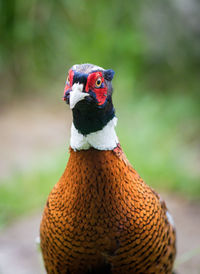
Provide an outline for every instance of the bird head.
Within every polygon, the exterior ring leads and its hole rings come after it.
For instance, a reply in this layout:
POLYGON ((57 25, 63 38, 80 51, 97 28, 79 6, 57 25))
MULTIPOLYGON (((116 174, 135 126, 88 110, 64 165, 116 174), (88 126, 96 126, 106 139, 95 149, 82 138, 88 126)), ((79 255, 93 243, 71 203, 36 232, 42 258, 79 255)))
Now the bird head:
POLYGON ((114 116, 114 108, 112 102, 112 80, 115 72, 111 69, 106 70, 98 66, 90 64, 81 64, 79 65, 74 65, 69 69, 64 91, 64 95, 63 99, 69 104, 73 114, 73 122, 76 128, 81 134, 86 135, 90 133, 95 132, 103 128, 114 116))
POLYGON ((70 108, 74 108, 78 102, 84 100, 88 102, 91 102, 100 108, 106 105, 107 100, 112 94, 112 88, 111 81, 114 75, 114 71, 110 69, 106 70, 102 68, 95 65, 89 64, 81 64, 79 65, 74 65, 69 69, 64 91, 64 95, 63 99, 69 104, 70 104, 70 108))

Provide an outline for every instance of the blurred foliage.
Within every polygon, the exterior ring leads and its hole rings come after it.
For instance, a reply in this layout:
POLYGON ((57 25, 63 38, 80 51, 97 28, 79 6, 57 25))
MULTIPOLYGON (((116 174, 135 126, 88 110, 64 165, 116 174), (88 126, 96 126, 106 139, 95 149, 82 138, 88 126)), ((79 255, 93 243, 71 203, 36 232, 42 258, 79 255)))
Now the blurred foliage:
POLYGON ((41 85, 41 81, 47 84, 51 80, 65 79, 67 69, 74 63, 87 62, 95 63, 104 67, 111 67, 122 75, 131 77, 143 85, 147 85, 150 89, 158 91, 174 86, 182 90, 195 93, 197 89, 197 82, 199 74, 200 56, 200 36, 199 19, 200 5, 197 0, 185 1, 187 0, 163 1, 154 0, 146 1, 129 0, 125 2, 117 0, 104 1, 80 0, 45 0, 41 1, 37 0, 24 1, 20 0, 0 1, 0 78, 3 95, 2 99, 14 94, 18 95, 22 92, 30 93, 41 85))
POLYGON ((47 161, 44 162, 40 161, 40 166, 41 167, 37 166, 35 171, 33 168, 32 172, 25 172, 27 173, 18 172, 12 173, 10 177, 6 179, 0 181, 0 230, 6 225, 20 216, 28 213, 30 214, 39 208, 43 208, 45 202, 50 191, 58 180, 63 172, 67 160, 66 154, 63 150, 63 154, 59 153, 59 155, 56 153, 51 154, 52 158, 56 157, 56 166, 54 161, 47 164, 47 161))
POLYGON ((117 114, 119 115, 119 123, 117 129, 120 142, 132 165, 138 171, 140 175, 147 183, 158 191, 169 191, 181 194, 190 199, 200 199, 200 160, 199 156, 200 116, 199 102, 192 99, 189 95, 183 96, 175 94, 150 94, 143 92, 141 97, 141 90, 135 92, 132 98, 126 98, 120 97, 121 101, 116 103, 117 114))

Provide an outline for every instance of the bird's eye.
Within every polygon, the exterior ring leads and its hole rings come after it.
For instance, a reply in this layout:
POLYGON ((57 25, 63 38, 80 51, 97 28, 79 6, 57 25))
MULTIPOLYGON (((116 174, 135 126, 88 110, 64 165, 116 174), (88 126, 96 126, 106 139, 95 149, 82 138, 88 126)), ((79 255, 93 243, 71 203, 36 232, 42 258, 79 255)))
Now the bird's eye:
POLYGON ((66 82, 70 82, 69 76, 68 74, 66 81, 66 82))
POLYGON ((100 76, 96 81, 95 85, 98 89, 101 85, 102 83, 102 80, 100 76))

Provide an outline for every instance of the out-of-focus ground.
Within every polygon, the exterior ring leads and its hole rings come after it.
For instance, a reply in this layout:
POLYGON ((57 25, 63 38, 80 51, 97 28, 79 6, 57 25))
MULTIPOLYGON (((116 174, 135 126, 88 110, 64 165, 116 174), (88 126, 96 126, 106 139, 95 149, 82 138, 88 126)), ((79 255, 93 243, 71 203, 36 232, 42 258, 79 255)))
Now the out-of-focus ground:
MULTIPOLYGON (((2 176, 7 176, 13 168, 24 170, 30 169, 32 165, 32 161, 42 154, 48 154, 49 150, 58 146, 62 145, 65 150, 69 133, 69 114, 65 108, 56 106, 50 108, 45 107, 45 104, 29 104, 25 107, 9 107, 9 110, 2 112, 0 117, 1 137, 0 147, 1 155, 0 171, 2 176)), ((44 273, 41 258, 36 246, 35 240, 39 233, 39 226, 42 210, 16 220, 0 231, 0 274, 27 274, 44 273)), ((197 252, 200 246, 199 227, 200 229, 200 204, 188 201, 181 197, 170 194, 162 193, 162 194, 174 218, 177 230, 178 245, 177 264, 176 269, 178 274, 200 274, 200 252, 197 252)))
POLYGON ((65 149, 68 140, 70 125, 70 112, 68 112, 68 108, 63 108, 63 101, 61 99, 51 105, 48 101, 47 105, 44 100, 39 101, 39 99, 33 100, 30 102, 25 101, 20 104, 13 104, 9 105, 0 112, 0 149, 1 153, 0 162, 0 179, 9 176, 11 172, 16 171, 24 172, 32 169, 34 162, 38 162, 37 158, 45 157, 49 151, 56 150, 59 145, 62 145, 65 149))

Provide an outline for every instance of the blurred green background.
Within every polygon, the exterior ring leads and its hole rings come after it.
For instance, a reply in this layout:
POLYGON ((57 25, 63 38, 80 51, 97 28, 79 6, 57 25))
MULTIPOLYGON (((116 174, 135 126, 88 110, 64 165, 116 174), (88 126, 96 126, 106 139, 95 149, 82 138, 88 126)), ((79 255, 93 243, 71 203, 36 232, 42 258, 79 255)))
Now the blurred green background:
MULTIPOLYGON (((200 100, 199 86, 200 64, 200 26, 199 21, 200 5, 198 1, 174 0, 125 1, 59 0, 31 0, 27 1, 15 0, 2 1, 0 3, 0 82, 1 89, 0 112, 2 120, 7 110, 21 108, 28 109, 30 101, 42 108, 52 109, 55 102, 60 101, 63 93, 64 84, 68 69, 75 63, 93 63, 106 68, 113 68, 116 73, 113 81, 114 89, 114 100, 118 122, 117 132, 122 145, 130 161, 147 183, 158 190, 171 191, 178 193, 190 199, 200 199, 200 100)), ((44 203, 49 192, 63 172, 66 162, 66 146, 57 143, 56 153, 50 146, 48 156, 45 160, 40 154, 34 158, 35 168, 26 170, 19 168, 9 169, 7 176, 0 176, 0 226, 4 225, 20 215, 41 207, 44 203)), ((70 116, 66 106, 61 102, 57 107, 63 109, 66 117, 70 116)), ((49 125, 43 124, 44 132, 49 125)), ((19 146, 16 140, 15 146, 19 146)))

